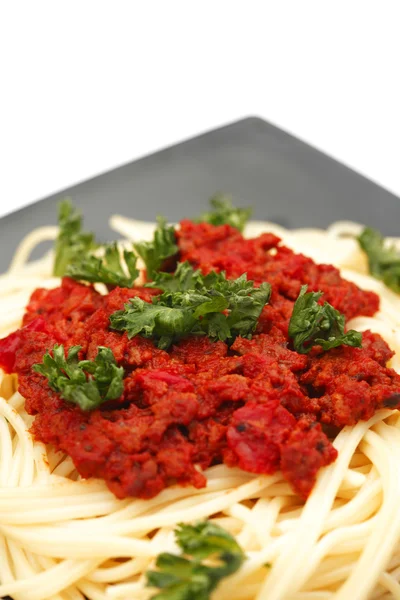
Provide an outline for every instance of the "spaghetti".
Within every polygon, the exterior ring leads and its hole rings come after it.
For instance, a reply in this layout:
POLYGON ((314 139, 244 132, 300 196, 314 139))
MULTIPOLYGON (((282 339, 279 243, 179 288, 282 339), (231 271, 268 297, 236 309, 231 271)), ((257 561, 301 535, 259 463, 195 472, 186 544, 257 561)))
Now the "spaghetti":
MULTIPOLYGON (((162 551, 176 551, 173 530, 177 523, 207 518, 233 533, 248 558, 237 573, 222 582, 213 595, 214 600, 297 600, 400 599, 400 477, 400 419, 398 411, 380 410, 368 421, 341 430, 332 444, 339 452, 337 460, 319 473, 315 487, 306 502, 300 500, 280 474, 261 476, 221 465, 206 469, 207 487, 201 489, 173 487, 166 489, 150 500, 128 499, 118 501, 101 480, 80 478, 70 458, 34 440, 28 430, 34 420, 24 410, 24 399, 17 390, 16 376, 1 374, 0 392, 0 597, 10 595, 15 600, 147 600, 153 592, 145 587, 145 571, 153 566, 155 557, 162 551)), ((355 317, 347 325, 359 331, 371 330, 381 335, 396 353, 389 365, 400 373, 400 299, 380 282, 368 276, 365 261, 352 236, 362 228, 355 223, 336 223, 327 230, 286 230, 274 224, 252 222, 247 227, 246 236, 254 236, 264 231, 276 232, 287 246, 312 258, 319 263, 329 262, 340 268, 342 276, 361 287, 379 293, 381 308, 374 317, 355 317)), ((18 328, 31 293, 38 287, 51 288, 59 285, 59 279, 51 276, 52 258, 50 253, 40 260, 29 262, 29 256, 36 244, 57 236, 57 228, 45 227, 34 231, 21 242, 8 272, 0 277, 0 338, 18 328)), ((127 239, 136 241, 151 237, 155 226, 115 216, 111 220, 112 227, 127 239)))

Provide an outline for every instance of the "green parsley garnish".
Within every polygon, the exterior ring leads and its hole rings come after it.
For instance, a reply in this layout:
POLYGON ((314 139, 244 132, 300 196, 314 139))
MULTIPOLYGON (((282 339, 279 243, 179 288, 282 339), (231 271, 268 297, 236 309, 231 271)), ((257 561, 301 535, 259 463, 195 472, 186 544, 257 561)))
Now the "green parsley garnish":
POLYGON ((209 600, 211 592, 216 588, 222 579, 236 572, 241 566, 245 559, 245 554, 234 538, 225 530, 213 523, 206 521, 191 525, 180 524, 175 531, 176 542, 182 551, 181 555, 170 553, 163 553, 158 556, 156 562, 157 570, 147 571, 147 587, 158 587, 161 591, 152 596, 152 600, 209 600), (206 564, 203 559, 207 559, 206 564))
POLYGON ((136 269, 136 256, 128 250, 124 250, 123 255, 126 266, 126 270, 124 269, 117 243, 116 242, 104 246, 104 256, 100 257, 90 256, 84 256, 75 260, 67 266, 66 271, 67 276, 77 280, 81 280, 93 283, 100 282, 108 285, 131 288, 133 285, 140 272, 136 269))
POLYGON ((217 273, 214 271, 204 277, 200 269, 194 270, 188 261, 182 263, 178 263, 175 273, 159 272, 155 274, 153 281, 145 284, 145 287, 160 289, 164 291, 174 292, 181 291, 208 289, 219 281, 226 281, 225 273, 217 273))
POLYGON ((363 251, 367 254, 370 273, 376 278, 382 280, 386 286, 400 294, 400 254, 394 246, 386 246, 383 238, 379 231, 369 228, 365 228, 357 239, 363 251))
POLYGON ((164 217, 157 217, 158 225, 154 234, 153 241, 149 242, 148 241, 138 242, 134 244, 134 248, 137 253, 143 260, 146 266, 147 273, 147 277, 152 279, 156 273, 162 266, 165 260, 175 255, 178 251, 178 246, 176 245, 175 230, 173 226, 168 226, 164 217))
POLYGON ((36 372, 42 374, 48 379, 50 387, 61 395, 63 399, 76 404, 84 411, 92 410, 108 400, 118 399, 124 390, 123 383, 124 369, 117 366, 112 350, 105 347, 99 346, 97 355, 94 361, 87 360, 79 361, 77 356, 82 346, 74 346, 70 348, 66 358, 63 345, 56 344, 53 349, 53 357, 47 352, 43 358, 43 362, 33 365, 32 369, 36 372))
POLYGON ((67 198, 59 203, 58 221, 59 225, 59 231, 55 246, 55 257, 53 269, 53 274, 60 277, 64 275, 68 264, 81 259, 87 252, 97 247, 92 233, 82 231, 82 217, 80 212, 74 208, 71 202, 67 198))
POLYGON ((289 325, 288 335, 293 341, 294 348, 298 353, 305 354, 309 352, 313 346, 317 345, 322 347, 324 351, 343 345, 357 347, 361 347, 362 334, 354 330, 350 330, 344 334, 345 319, 343 315, 327 302, 321 305, 318 301, 324 293, 320 292, 314 292, 306 293, 307 285, 303 285, 301 289, 300 293, 295 303, 289 325))
POLYGON ((122 331, 127 331, 130 338, 138 334, 157 340, 159 347, 165 349, 180 338, 189 335, 206 335, 215 340, 234 340, 237 336, 250 337, 256 326, 262 310, 270 298, 271 288, 268 283, 263 283, 259 288, 255 288, 252 281, 247 281, 246 273, 235 280, 227 280, 224 273, 203 276, 197 272, 188 272, 191 267, 187 266, 167 280, 169 287, 163 294, 154 298, 152 304, 137 298, 130 299, 130 303, 125 305, 124 310, 117 311, 110 316, 111 328, 122 331), (175 292, 175 275, 178 285, 184 270, 184 276, 195 288, 175 292))
POLYGON ((202 213, 198 220, 201 222, 206 222, 215 225, 220 225, 227 224, 237 229, 242 232, 246 224, 252 213, 252 208, 235 208, 232 204, 232 200, 230 196, 223 194, 218 194, 210 199, 210 203, 214 210, 202 213))

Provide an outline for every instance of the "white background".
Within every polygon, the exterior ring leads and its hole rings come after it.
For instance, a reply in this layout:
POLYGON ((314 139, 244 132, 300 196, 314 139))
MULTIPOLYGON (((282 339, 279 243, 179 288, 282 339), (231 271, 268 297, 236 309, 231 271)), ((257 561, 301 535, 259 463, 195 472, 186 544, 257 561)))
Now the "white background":
POLYGON ((399 65, 400 61, 399 0, 272 1, 78 0, 0 0, 0 215, 108 169, 211 128, 250 115, 263 117, 304 139, 400 195, 399 142, 400 138, 399 65))

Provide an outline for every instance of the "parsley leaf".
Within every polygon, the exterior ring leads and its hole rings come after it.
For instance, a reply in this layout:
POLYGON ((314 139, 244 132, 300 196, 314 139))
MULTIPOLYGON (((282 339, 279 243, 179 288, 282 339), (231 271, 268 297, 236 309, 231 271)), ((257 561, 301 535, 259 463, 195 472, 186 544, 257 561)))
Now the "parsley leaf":
POLYGON ((293 341, 294 348, 298 353, 305 354, 309 352, 313 346, 317 345, 322 347, 324 351, 343 345, 357 347, 361 347, 362 334, 354 330, 350 330, 344 334, 345 319, 343 315, 327 302, 322 305, 317 302, 322 297, 322 292, 314 292, 306 293, 307 285, 303 285, 294 306, 291 318, 289 324, 289 336, 293 341))
MULTIPOLYGON (((263 283, 259 288, 255 288, 252 281, 247 281, 246 273, 235 280, 227 280, 224 273, 203 276, 193 271, 191 283, 197 288, 181 291, 167 291, 153 299, 151 304, 137 298, 130 299, 130 303, 125 305, 124 310, 117 311, 110 316, 111 327, 116 330, 127 331, 130 338, 139 334, 145 337, 157 339, 159 348, 168 348, 173 342, 186 335, 206 335, 215 340, 232 340, 238 336, 250 337, 255 328, 262 309, 269 300, 271 289, 269 283, 263 283)), ((170 287, 175 288, 173 278, 167 280, 170 287)), ((186 270, 185 278, 190 273, 186 270)), ((180 274, 176 276, 179 281, 180 274)))
POLYGON ((166 291, 175 292, 180 291, 199 290, 212 287, 217 281, 226 280, 224 272, 220 273, 213 271, 207 275, 203 275, 200 269, 194 270, 188 261, 182 263, 178 263, 175 273, 159 272, 155 274, 153 281, 145 284, 145 287, 156 288, 166 291))
POLYGON ((120 331, 127 331, 129 339, 141 333, 146 338, 156 337, 159 341, 159 347, 168 347, 172 341, 173 337, 179 333, 183 335, 189 333, 196 323, 192 311, 178 307, 169 307, 158 302, 151 304, 144 301, 139 298, 133 298, 125 305, 124 310, 114 312, 110 317, 110 323, 112 328, 120 331))
POLYGON ((76 404, 84 411, 92 410, 108 400, 119 398, 124 390, 123 381, 124 369, 117 366, 115 358, 110 348, 99 346, 97 355, 94 361, 86 360, 78 361, 78 356, 81 346, 74 346, 70 348, 66 358, 63 345, 56 344, 53 349, 53 357, 47 352, 43 358, 43 362, 33 365, 32 370, 45 376, 49 381, 49 385, 52 389, 60 394, 63 399, 76 404), (87 377, 88 373, 93 377, 87 377))
POLYGON ((129 275, 125 273, 117 243, 113 243, 105 246, 104 257, 85 256, 67 265, 66 271, 66 275, 74 279, 81 280, 94 283, 99 282, 109 285, 131 288, 133 285, 140 272, 136 269, 136 256, 127 250, 123 252, 124 259, 129 275))
POLYGON ((157 557, 156 565, 158 570, 147 571, 147 587, 158 587, 161 591, 152 597, 152 600, 209 600, 211 592, 216 588, 221 580, 237 571, 245 560, 245 556, 241 548, 230 534, 220 527, 205 520, 194 525, 180 524, 175 532, 176 541, 183 554, 163 553, 157 557), (206 558, 208 563, 201 562, 206 558))
POLYGON ((194 271, 189 262, 187 261, 182 263, 178 263, 175 273, 168 273, 160 271, 154 275, 153 281, 146 283, 144 287, 157 288, 166 291, 176 292, 177 291, 185 291, 191 289, 198 289, 203 276, 200 270, 194 271))
POLYGON ((223 194, 218 194, 210 199, 210 203, 214 210, 202 213, 198 220, 201 222, 206 222, 215 225, 220 225, 227 224, 237 229, 242 232, 246 224, 252 213, 252 208, 235 208, 232 204, 232 200, 230 196, 223 194))
POLYGON ((384 239, 379 231, 369 228, 365 228, 357 239, 363 251, 367 254, 370 272, 374 277, 383 281, 386 286, 400 294, 400 254, 394 246, 385 247, 384 239))
POLYGON ((82 217, 80 212, 76 210, 68 199, 66 199, 59 203, 58 221, 59 227, 59 231, 55 246, 55 256, 53 270, 53 274, 57 276, 63 276, 69 263, 78 260, 90 250, 96 248, 96 244, 92 233, 82 231, 82 217))
POLYGON ((178 252, 178 246, 176 245, 175 230, 173 226, 167 226, 165 218, 161 217, 157 217, 158 225, 154 234, 153 241, 149 242, 148 241, 138 242, 134 244, 134 248, 137 253, 143 260, 146 266, 147 274, 147 278, 153 278, 156 272, 159 271, 164 261, 173 256, 178 252))

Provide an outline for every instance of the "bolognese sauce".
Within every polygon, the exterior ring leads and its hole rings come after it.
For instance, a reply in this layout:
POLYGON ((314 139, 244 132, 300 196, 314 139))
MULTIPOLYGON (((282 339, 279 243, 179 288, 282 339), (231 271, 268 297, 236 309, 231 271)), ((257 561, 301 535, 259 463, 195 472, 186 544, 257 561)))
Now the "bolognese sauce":
MULTIPOLYGON (((31 430, 37 439, 69 454, 82 477, 102 477, 117 498, 129 497, 152 498, 169 485, 190 485, 199 488, 207 484, 202 471, 209 466, 221 463, 253 473, 270 474, 280 470, 295 492, 305 499, 312 489, 319 469, 335 460, 337 453, 327 433, 371 416, 381 407, 397 408, 400 403, 400 376, 387 365, 393 353, 379 334, 363 332, 361 348, 342 346, 324 352, 317 345, 307 354, 299 354, 294 350, 288 335, 289 322, 301 285, 323 293, 325 300, 349 319, 358 315, 372 316, 379 308, 379 296, 343 279, 334 266, 315 264, 312 260, 285 247, 274 234, 266 234, 247 240, 233 227, 184 220, 175 234, 179 251, 174 261, 187 261, 205 274, 224 271, 230 280, 245 274, 258 285, 269 281, 272 290, 269 302, 263 309, 252 339, 237 337, 232 344, 192 334, 178 341, 167 350, 158 348, 153 340, 137 335, 129 339, 127 333, 110 329, 110 316, 134 296, 148 303, 160 293, 157 289, 116 287, 103 296, 92 287, 64 277, 60 287, 51 290, 39 289, 33 293, 25 314, 22 328, 0 342, 0 365, 5 371, 18 373, 19 392, 25 397, 27 413, 36 416, 31 430), (110 348, 118 365, 124 367, 123 394, 117 399, 107 401, 95 410, 86 411, 62 399, 32 367, 56 343, 63 343, 66 349, 80 345, 80 359, 94 360, 99 346, 110 348)), ((169 261, 171 271, 177 266, 169 261)))

